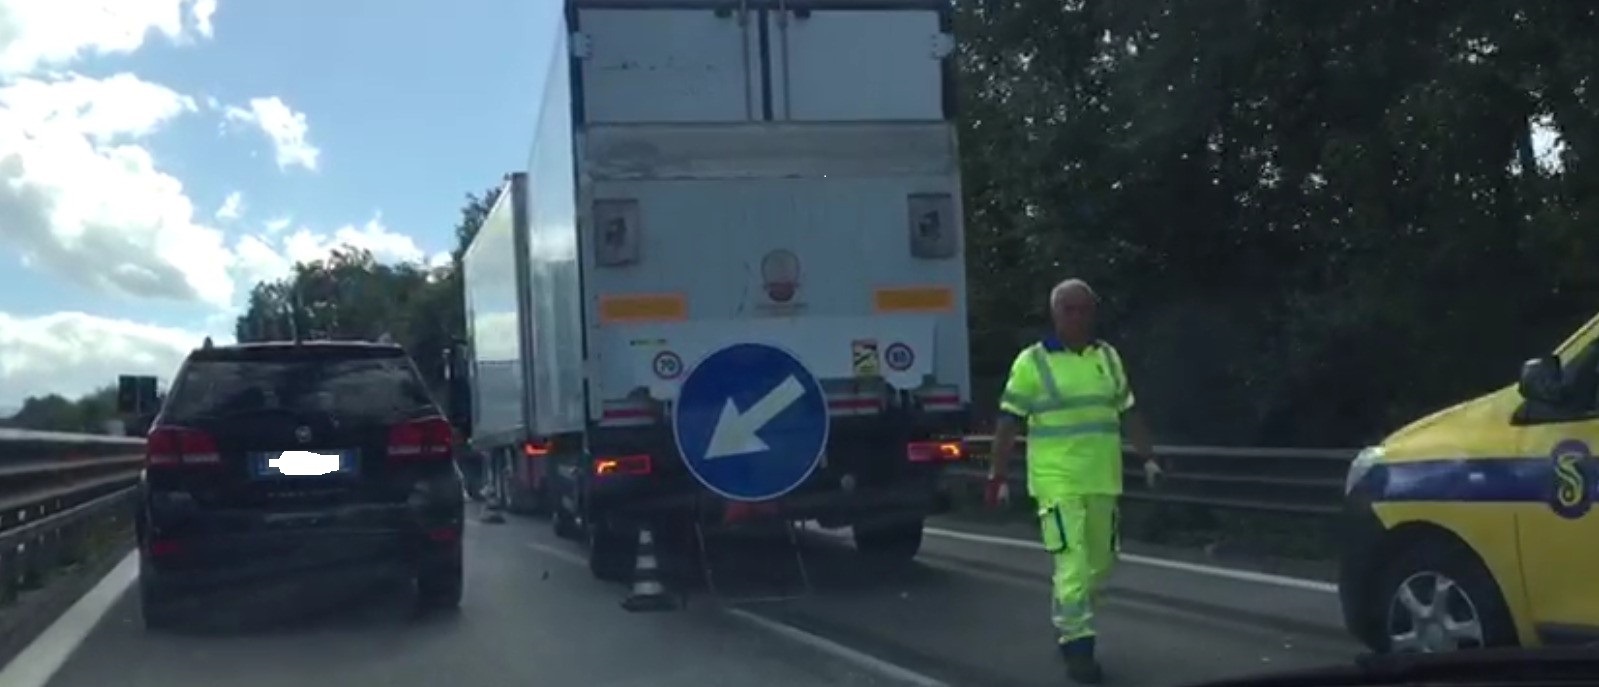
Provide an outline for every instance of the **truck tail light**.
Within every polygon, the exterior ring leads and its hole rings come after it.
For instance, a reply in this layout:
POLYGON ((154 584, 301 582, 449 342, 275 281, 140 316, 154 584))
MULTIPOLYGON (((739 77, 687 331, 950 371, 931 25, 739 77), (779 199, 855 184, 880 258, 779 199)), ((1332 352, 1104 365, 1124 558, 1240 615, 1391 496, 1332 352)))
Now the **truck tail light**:
POLYGON ((398 424, 391 427, 388 440, 387 454, 390 460, 420 460, 447 459, 451 457, 454 436, 452 426, 442 417, 431 417, 398 424))
POLYGON ((965 450, 963 444, 957 441, 926 441, 922 442, 911 442, 906 445, 906 455, 909 462, 916 463, 945 462, 959 461, 965 457, 965 450))
POLYGON ((651 457, 647 454, 633 454, 635 455, 611 456, 602 456, 596 459, 594 466, 594 472, 597 477, 604 477, 626 475, 638 476, 651 474, 652 468, 651 457))
POLYGON ((146 436, 146 466, 154 468, 168 468, 182 466, 212 466, 221 464, 220 455, 214 438, 205 432, 187 427, 165 426, 152 429, 146 436))

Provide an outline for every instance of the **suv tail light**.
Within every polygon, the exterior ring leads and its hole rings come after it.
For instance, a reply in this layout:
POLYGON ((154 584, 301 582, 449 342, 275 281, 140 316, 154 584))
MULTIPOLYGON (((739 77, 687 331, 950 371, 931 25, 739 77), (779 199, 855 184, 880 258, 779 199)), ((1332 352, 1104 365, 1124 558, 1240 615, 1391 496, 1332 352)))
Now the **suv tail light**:
POLYGON ((184 427, 166 426, 151 429, 146 436, 146 465, 150 467, 172 467, 182 465, 220 465, 220 457, 215 440, 208 434, 202 431, 184 427))
POLYGON ((925 441, 923 442, 911 442, 906 445, 906 454, 908 461, 915 463, 959 461, 966 455, 963 444, 958 441, 925 441))
POLYGON ((446 459, 451 457, 453 444, 453 429, 447 420, 439 417, 431 417, 395 425, 390 429, 387 452, 390 460, 431 459, 446 459))

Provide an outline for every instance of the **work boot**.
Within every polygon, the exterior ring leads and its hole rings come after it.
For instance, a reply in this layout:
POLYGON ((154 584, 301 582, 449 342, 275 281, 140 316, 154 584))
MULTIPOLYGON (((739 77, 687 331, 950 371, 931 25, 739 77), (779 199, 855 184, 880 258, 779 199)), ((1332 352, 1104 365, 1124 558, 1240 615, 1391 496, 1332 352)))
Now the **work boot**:
POLYGON ((1089 637, 1060 644, 1060 650, 1066 665, 1068 677, 1074 682, 1085 685, 1097 685, 1103 681, 1103 669, 1094 657, 1094 638, 1089 637))

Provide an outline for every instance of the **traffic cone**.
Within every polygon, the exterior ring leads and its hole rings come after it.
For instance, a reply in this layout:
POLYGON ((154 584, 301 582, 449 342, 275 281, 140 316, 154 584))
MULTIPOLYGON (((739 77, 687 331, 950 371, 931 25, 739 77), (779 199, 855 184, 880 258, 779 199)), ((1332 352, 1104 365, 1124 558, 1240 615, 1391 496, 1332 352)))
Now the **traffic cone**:
POLYGON ((657 559, 651 530, 647 526, 640 527, 631 594, 621 603, 624 609, 631 612, 673 610, 677 607, 676 599, 669 595, 662 581, 657 559))

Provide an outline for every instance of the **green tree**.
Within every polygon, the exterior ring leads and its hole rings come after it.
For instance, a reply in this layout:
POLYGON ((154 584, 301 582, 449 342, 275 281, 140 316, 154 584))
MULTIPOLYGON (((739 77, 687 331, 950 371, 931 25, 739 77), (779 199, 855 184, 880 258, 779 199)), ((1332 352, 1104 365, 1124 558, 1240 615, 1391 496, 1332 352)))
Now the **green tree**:
POLYGON ((432 268, 412 263, 384 264, 369 251, 353 246, 338 246, 324 259, 296 264, 288 278, 255 284, 248 299, 246 311, 237 319, 235 334, 239 341, 289 340, 297 330, 305 338, 372 340, 387 335, 406 348, 435 392, 443 390, 443 351, 454 340, 465 336, 460 268, 462 257, 497 196, 498 188, 479 195, 468 194, 455 230, 456 245, 452 248, 450 264, 432 268))

